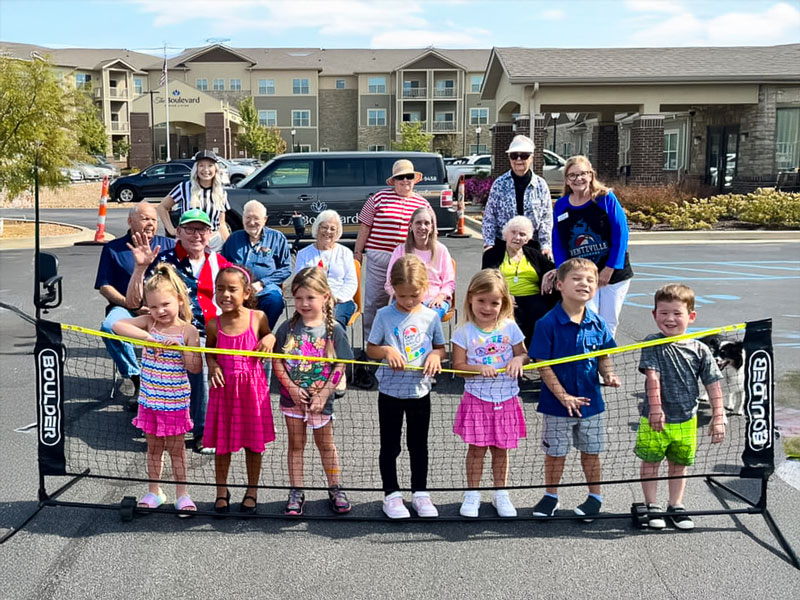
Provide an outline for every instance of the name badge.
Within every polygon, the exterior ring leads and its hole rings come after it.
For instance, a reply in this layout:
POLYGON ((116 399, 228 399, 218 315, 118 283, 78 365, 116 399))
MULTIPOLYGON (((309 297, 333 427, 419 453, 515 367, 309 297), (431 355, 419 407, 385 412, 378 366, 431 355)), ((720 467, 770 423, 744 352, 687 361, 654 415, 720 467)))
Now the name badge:
POLYGON ((568 212, 565 212, 558 216, 557 221, 560 222, 568 218, 568 212))

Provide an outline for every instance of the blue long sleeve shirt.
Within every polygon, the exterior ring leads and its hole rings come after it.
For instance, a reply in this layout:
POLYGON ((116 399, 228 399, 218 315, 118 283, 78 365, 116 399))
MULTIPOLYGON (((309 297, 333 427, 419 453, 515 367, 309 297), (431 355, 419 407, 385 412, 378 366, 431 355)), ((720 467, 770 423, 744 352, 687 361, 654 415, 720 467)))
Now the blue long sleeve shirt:
POLYGON ((285 236, 281 232, 264 227, 260 241, 252 245, 246 231, 240 230, 232 233, 226 241, 222 249, 222 255, 231 262, 243 265, 250 269, 254 277, 254 282, 258 281, 264 286, 258 295, 263 295, 277 291, 280 292, 282 283, 291 276, 291 264, 289 244, 285 236))

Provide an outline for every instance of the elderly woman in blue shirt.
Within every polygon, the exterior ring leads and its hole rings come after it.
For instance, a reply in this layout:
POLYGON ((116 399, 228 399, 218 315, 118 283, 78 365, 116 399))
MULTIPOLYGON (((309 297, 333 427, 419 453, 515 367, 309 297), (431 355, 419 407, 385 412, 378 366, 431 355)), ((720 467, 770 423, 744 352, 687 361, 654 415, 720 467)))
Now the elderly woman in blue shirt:
POLYGON ((493 182, 483 216, 482 231, 484 242, 484 251, 494 247, 504 248, 503 228, 514 216, 523 215, 531 221, 533 232, 531 243, 552 261, 552 250, 551 235, 553 224, 552 202, 549 188, 545 180, 532 172, 534 144, 530 138, 522 135, 516 135, 507 151, 512 168, 493 182))
POLYGON ((263 311, 267 316, 270 328, 274 327, 284 308, 282 284, 291 274, 291 263, 289 243, 284 235, 280 232, 266 227, 267 211, 263 204, 256 200, 251 200, 244 205, 243 216, 244 229, 232 233, 223 246, 221 254, 230 261, 247 267, 253 274, 252 285, 257 297, 258 309, 263 311))

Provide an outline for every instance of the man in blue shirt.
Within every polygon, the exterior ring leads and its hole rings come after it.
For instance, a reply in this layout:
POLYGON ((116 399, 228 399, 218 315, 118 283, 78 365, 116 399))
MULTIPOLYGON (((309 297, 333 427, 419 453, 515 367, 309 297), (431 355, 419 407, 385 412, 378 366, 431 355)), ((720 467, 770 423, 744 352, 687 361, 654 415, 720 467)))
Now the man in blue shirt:
MULTIPOLYGON (((112 327, 115 322, 141 314, 141 310, 133 312, 126 307, 125 296, 129 281, 135 266, 135 262, 130 248, 133 244, 132 235, 138 233, 145 236, 152 248, 159 246, 161 250, 171 249, 176 245, 174 240, 155 234, 158 226, 156 209, 144 200, 130 210, 128 217, 129 229, 125 236, 111 241, 104 246, 101 254, 94 286, 109 303, 106 309, 106 317, 101 326, 103 332, 112 333, 112 327)), ((104 338, 105 345, 123 379, 123 384, 120 388, 126 409, 134 411, 137 407, 136 398, 138 394, 140 369, 139 362, 132 344, 104 338)))

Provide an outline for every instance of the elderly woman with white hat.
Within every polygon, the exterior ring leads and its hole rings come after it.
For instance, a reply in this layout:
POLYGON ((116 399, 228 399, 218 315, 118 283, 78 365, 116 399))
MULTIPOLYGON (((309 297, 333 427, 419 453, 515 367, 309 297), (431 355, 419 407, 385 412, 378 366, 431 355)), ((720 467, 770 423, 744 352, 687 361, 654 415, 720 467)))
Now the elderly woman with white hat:
POLYGON ((507 222, 516 216, 522 215, 530 219, 533 229, 532 243, 544 254, 552 260, 552 245, 551 240, 553 224, 552 202, 549 188, 545 180, 532 172, 534 144, 530 138, 522 135, 516 135, 513 139, 507 151, 509 157, 511 169, 496 179, 491 188, 483 217, 482 230, 484 241, 484 251, 496 246, 504 246, 503 229, 507 222))
POLYGON ((388 265, 395 248, 406 241, 412 214, 419 208, 426 207, 431 208, 428 201, 414 192, 414 185, 422 179, 422 173, 414 170, 411 160, 402 159, 395 162, 392 169, 392 175, 385 181, 391 188, 378 191, 367 200, 359 215, 360 227, 353 254, 356 260, 362 261, 365 253, 367 254, 364 296, 366 300, 363 320, 365 340, 369 334, 377 310, 388 304, 389 297, 384 287, 388 265))

